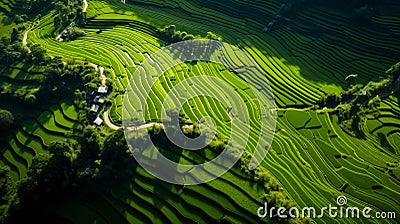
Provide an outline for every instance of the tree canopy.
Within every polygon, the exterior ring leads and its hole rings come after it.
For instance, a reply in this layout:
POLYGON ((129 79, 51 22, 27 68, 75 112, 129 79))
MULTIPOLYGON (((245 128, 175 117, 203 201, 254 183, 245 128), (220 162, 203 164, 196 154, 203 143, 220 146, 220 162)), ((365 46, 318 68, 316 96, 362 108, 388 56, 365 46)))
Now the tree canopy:
POLYGON ((14 121, 14 117, 12 113, 10 111, 2 109, 0 109, 0 129, 6 129, 13 125, 14 121))
POLYGON ((9 175, 9 167, 5 166, 1 166, 3 167, 0 167, 0 223, 3 223, 8 216, 9 214, 9 210, 13 208, 18 202, 16 195, 16 189, 14 181, 13 181, 9 175))

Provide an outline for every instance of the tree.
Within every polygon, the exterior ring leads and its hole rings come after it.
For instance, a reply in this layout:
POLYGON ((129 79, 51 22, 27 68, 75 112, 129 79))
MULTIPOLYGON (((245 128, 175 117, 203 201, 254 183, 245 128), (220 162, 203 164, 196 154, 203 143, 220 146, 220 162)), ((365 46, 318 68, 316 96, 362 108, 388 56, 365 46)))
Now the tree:
MULTIPOLYGON (((9 65, 15 63, 16 60, 21 58, 21 56, 25 56, 22 54, 23 50, 22 44, 18 41, 12 43, 11 38, 6 37, 2 37, 0 43, 0 63, 3 64, 9 65)), ((16 33, 14 33, 15 37, 13 38, 18 38, 16 33)))
POLYGON ((84 30, 76 26, 75 23, 71 23, 71 24, 66 31, 68 31, 64 34, 63 35, 63 39, 66 40, 73 40, 77 39, 77 38, 85 35, 85 34, 84 30))
POLYGON ((176 26, 174 25, 169 25, 166 29, 166 34, 171 37, 175 34, 176 28, 176 26))
POLYGON ((105 141, 101 157, 101 165, 100 169, 99 178, 109 181, 116 180, 129 173, 133 170, 134 160, 125 140, 124 132, 121 129, 108 136, 105 141))
POLYGON ((46 192, 48 190, 44 188, 39 188, 40 185, 42 185, 42 182, 45 182, 44 173, 46 173, 48 169, 48 163, 52 155, 48 154, 40 153, 32 160, 32 163, 28 170, 27 177, 21 181, 19 185, 18 194, 20 195, 22 200, 28 199, 28 201, 33 201, 34 198, 36 198, 37 190, 42 190, 46 192))
POLYGON ((46 51, 46 50, 42 48, 40 44, 34 43, 36 44, 34 44, 30 46, 31 54, 30 52, 31 58, 31 60, 36 64, 40 64, 44 62, 45 61, 46 51))
POLYGON ((57 141, 53 142, 49 145, 48 150, 52 155, 53 153, 52 159, 51 159, 49 164, 51 169, 58 169, 62 170, 62 173, 68 172, 72 167, 73 166, 73 162, 77 159, 79 152, 76 148, 77 145, 70 141, 57 141))
POLYGON ((0 129, 6 129, 12 126, 14 121, 14 117, 12 113, 10 111, 6 110, 0 109, 0 129))
POLYGON ((341 96, 340 96, 336 94, 329 94, 327 95, 323 95, 319 102, 319 105, 322 106, 335 107, 339 104, 341 100, 341 96))
POLYGON ((392 67, 385 72, 388 74, 395 74, 399 72, 400 70, 400 62, 398 62, 392 66, 390 66, 392 67))
POLYGON ((187 40, 193 40, 194 38, 194 36, 190 34, 186 35, 185 35, 182 40, 186 41, 187 40))
POLYGON ((98 129, 94 128, 90 126, 88 126, 84 128, 83 133, 83 139, 81 143, 81 152, 80 157, 79 159, 86 163, 90 163, 99 158, 99 157, 101 153, 100 136, 98 129))
POLYGON ((0 223, 3 223, 7 217, 8 217, 10 208, 15 207, 18 202, 16 191, 16 187, 14 182, 9 175, 9 167, 5 166, 1 166, 3 167, 0 167, 0 223))
POLYGON ((61 17, 58 15, 54 17, 53 22, 55 27, 61 27, 62 24, 61 17))
POLYGON ((84 26, 86 22, 86 13, 85 13, 81 10, 83 9, 79 7, 77 10, 76 17, 77 24, 80 26, 84 26))
POLYGON ((20 33, 18 29, 14 27, 12 30, 10 41, 13 43, 20 40, 20 33))

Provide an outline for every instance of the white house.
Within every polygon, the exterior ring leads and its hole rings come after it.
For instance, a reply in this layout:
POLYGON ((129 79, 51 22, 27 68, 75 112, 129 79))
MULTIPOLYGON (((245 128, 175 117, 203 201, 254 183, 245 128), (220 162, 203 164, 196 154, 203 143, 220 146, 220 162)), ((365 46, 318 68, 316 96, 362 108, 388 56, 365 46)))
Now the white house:
POLYGON ((100 126, 103 122, 103 120, 99 117, 97 117, 93 122, 95 125, 100 126))
POLYGON ((106 94, 107 92, 107 88, 108 90, 107 86, 100 86, 98 89, 98 93, 106 94))
POLYGON ((99 105, 93 104, 91 107, 90 112, 98 113, 99 107, 99 105))

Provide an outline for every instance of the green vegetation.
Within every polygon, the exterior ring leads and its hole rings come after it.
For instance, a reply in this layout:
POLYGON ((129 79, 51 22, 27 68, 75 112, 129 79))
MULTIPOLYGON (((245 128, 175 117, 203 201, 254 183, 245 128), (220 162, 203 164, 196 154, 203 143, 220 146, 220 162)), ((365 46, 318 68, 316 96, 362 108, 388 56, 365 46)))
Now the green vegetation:
POLYGON ((69 41, 75 40, 80 37, 84 36, 85 34, 85 33, 82 28, 77 27, 75 24, 76 23, 71 23, 66 30, 62 33, 61 37, 64 41, 71 40, 69 41))
MULTIPOLYGON (((370 207, 375 211, 394 211, 399 214, 400 171, 399 80, 400 63, 395 64, 399 57, 400 48, 397 44, 400 33, 399 5, 395 0, 377 1, 240 1, 184 0, 168 1, 157 0, 126 2, 107 0, 89 0, 88 12, 83 12, 83 1, 58 1, 48 0, 14 1, 2 0, 0 4, 0 65, 0 128, 1 168, 2 199, 1 208, 2 220, 9 216, 9 222, 35 221, 87 223, 211 223, 306 222, 310 220, 260 220, 255 212, 266 201, 277 206, 313 206, 317 208, 334 204, 337 196, 346 195, 349 206, 370 207), (247 52, 267 74, 278 106, 276 136, 265 161, 254 172, 247 169, 253 146, 257 143, 258 116, 253 116, 250 122, 252 129, 249 145, 239 163, 223 176, 211 182, 195 186, 177 186, 160 181, 141 168, 130 155, 121 130, 115 131, 105 125, 96 128, 89 125, 87 114, 89 109, 85 101, 85 94, 99 86, 101 81, 99 72, 90 63, 102 66, 109 85, 113 90, 104 105, 110 105, 109 114, 112 123, 121 125, 123 94, 130 79, 137 89, 147 84, 139 77, 132 77, 138 66, 150 54, 171 43, 199 37, 222 40, 239 47, 247 52), (56 41, 55 35, 72 23, 65 35, 70 41, 56 41), (273 29, 265 33, 261 31, 270 21, 274 21, 273 29), (21 44, 26 33, 28 45, 21 44)), ((199 130, 196 122, 206 115, 212 116, 218 125, 218 135, 206 149, 191 154, 167 142, 160 126, 154 126, 149 130, 159 149, 168 157, 191 163, 207 161, 215 157, 225 145, 229 133, 229 113, 217 100, 198 97, 187 102, 178 114, 182 124, 193 124, 195 128, 183 130, 188 137, 198 137, 199 130)), ((158 80, 150 96, 146 120, 150 122, 160 122, 160 105, 169 89, 186 78, 205 74, 220 78, 236 88, 245 101, 251 115, 258 115, 254 97, 244 81, 221 65, 199 61, 194 63, 185 63, 172 68, 158 80)), ((228 48, 226 53, 234 63, 239 60, 228 48)), ((337 221, 326 217, 316 222, 329 223, 337 221)), ((207 82, 198 84, 205 88, 212 86, 207 82)), ((345 219, 340 221, 350 223, 358 221, 345 219)), ((378 220, 384 222, 399 222, 395 220, 378 220)), ((237 151, 231 151, 232 156, 238 156, 237 151)))
MULTIPOLYGON (((54 26, 59 29, 68 25, 70 22, 75 21, 79 25, 83 25, 85 21, 85 15, 82 8, 83 2, 82 0, 66 0, 62 1, 51 1, 52 4, 54 4, 54 8, 56 12, 56 14, 54 17, 54 26)), ((42 0, 45 1, 47 0, 42 0)))
POLYGON ((14 119, 14 117, 10 111, 6 110, 0 109, 0 125, 1 129, 6 129, 13 125, 14 119))
POLYGON ((16 188, 15 183, 9 175, 9 167, 5 166, 1 167, 0 168, 0 182, 1 196, 0 205, 1 203, 0 210, 0 222, 4 223, 5 219, 9 216, 9 209, 15 207, 17 203, 18 205, 18 201, 16 198, 16 188))

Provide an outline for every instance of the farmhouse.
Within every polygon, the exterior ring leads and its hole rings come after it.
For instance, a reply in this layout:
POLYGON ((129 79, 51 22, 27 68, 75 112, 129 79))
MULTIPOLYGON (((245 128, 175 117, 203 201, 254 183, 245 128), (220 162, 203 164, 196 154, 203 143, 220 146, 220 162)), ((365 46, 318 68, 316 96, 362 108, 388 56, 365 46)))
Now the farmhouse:
POLYGON ((101 86, 99 87, 97 92, 101 94, 107 94, 108 91, 108 87, 106 86, 101 86))
POLYGON ((94 124, 98 126, 100 126, 103 122, 103 120, 99 117, 98 117, 93 121, 93 125, 94 124))
POLYGON ((99 110, 99 105, 93 104, 91 106, 90 112, 95 113, 97 114, 99 110))

